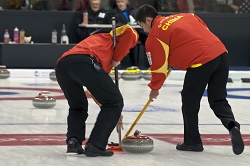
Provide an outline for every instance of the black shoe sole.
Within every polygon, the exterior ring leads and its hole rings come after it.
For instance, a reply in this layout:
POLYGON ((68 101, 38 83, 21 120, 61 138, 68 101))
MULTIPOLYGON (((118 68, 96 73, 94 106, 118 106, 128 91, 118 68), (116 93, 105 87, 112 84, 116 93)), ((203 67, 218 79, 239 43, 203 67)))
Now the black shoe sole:
POLYGON ((82 145, 80 145, 78 141, 74 138, 70 138, 67 142, 68 142, 67 149, 66 153, 71 153, 84 154, 84 150, 82 149, 82 145))
POLYGON ((175 148, 178 150, 183 151, 187 151, 198 152, 202 152, 204 150, 202 149, 181 149, 175 148))
POLYGON ((244 150, 244 143, 241 135, 240 130, 239 130, 235 128, 233 128, 230 133, 231 137, 232 143, 233 152, 237 155, 241 154, 244 150))
POLYGON ((77 153, 77 152, 76 148, 67 148, 67 152, 65 153, 77 153))
POLYGON ((114 154, 113 151, 105 149, 106 150, 102 150, 97 147, 96 147, 89 143, 88 142, 85 146, 85 152, 84 154, 88 157, 93 157, 102 156, 106 157, 111 156, 114 154))
POLYGON ((80 151, 80 152, 75 148, 68 147, 66 153, 71 153, 82 154, 86 153, 84 151, 80 151))
POLYGON ((93 152, 85 152, 84 154, 88 157, 94 157, 101 156, 106 157, 113 156, 113 154, 108 154, 110 155, 105 154, 105 155, 93 152))
POLYGON ((178 145, 176 147, 177 150, 184 151, 189 151, 198 152, 202 152, 204 149, 202 145, 199 145, 200 146, 202 147, 197 147, 198 145, 188 145, 184 146, 178 145))

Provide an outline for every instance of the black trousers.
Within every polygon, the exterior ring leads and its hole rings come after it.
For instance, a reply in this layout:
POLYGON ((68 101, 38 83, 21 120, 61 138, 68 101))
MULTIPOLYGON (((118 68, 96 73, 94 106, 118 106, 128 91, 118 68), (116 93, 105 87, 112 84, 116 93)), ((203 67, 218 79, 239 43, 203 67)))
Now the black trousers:
POLYGON ((240 127, 239 123, 235 121, 234 115, 228 102, 226 98, 227 94, 226 87, 228 77, 229 67, 228 56, 226 52, 222 54, 213 60, 197 68, 189 68, 186 73, 184 81, 183 89, 181 93, 182 97, 182 111, 184 123, 184 143, 188 145, 197 144, 201 142, 200 134, 198 128, 198 114, 200 107, 200 102, 207 85, 208 100, 210 107, 213 111, 215 115, 219 118, 224 126, 229 130, 236 125, 240 127))
MULTIPOLYGON (((139 48, 138 43, 136 46, 130 49, 129 55, 130 61, 132 66, 138 66, 139 64, 138 65, 139 61, 138 63, 139 57, 137 56, 142 56, 138 54, 139 52, 140 46, 139 48)), ((136 29, 137 33, 138 31, 139 36, 139 40, 142 44, 143 45, 145 46, 145 43, 147 39, 147 35, 144 31, 140 29, 136 29)))
POLYGON ((81 143, 85 140, 85 122, 88 116, 88 101, 84 91, 83 87, 84 85, 101 105, 101 110, 98 115, 96 122, 89 138, 88 142, 97 147, 101 149, 105 149, 107 145, 109 137, 116 125, 119 119, 121 112, 123 108, 123 98, 118 88, 114 83, 110 76, 103 69, 97 70, 92 63, 92 61, 88 55, 71 55, 60 60, 57 64, 55 69, 56 73, 57 80, 68 102, 69 108, 69 113, 67 119, 68 126, 67 135, 67 139, 74 137, 81 143))

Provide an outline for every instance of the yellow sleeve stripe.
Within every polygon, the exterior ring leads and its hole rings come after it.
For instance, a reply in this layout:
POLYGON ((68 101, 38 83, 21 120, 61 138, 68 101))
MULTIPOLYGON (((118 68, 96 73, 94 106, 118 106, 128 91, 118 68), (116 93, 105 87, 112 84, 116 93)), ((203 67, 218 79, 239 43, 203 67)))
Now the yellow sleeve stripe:
POLYGON ((199 64, 195 64, 191 65, 191 68, 196 68, 202 66, 202 64, 200 62, 199 64))
POLYGON ((130 25, 129 27, 135 35, 136 37, 137 42, 139 37, 139 36, 137 32, 135 32, 135 28, 134 30, 130 25))
MULTIPOLYGON (((138 35, 136 31, 135 33, 135 30, 128 24, 126 24, 120 27, 116 28, 116 36, 121 36, 119 35, 123 34, 126 29, 130 28, 133 33, 135 34, 136 38, 137 41, 138 39, 138 35)), ((113 36, 113 31, 110 31, 110 35, 113 36)))
POLYGON ((169 50, 169 46, 165 43, 159 39, 157 37, 157 39, 161 44, 164 50, 166 58, 164 64, 159 69, 155 70, 151 70, 151 72, 158 73, 165 73, 163 74, 167 75, 168 65, 168 60, 169 50))

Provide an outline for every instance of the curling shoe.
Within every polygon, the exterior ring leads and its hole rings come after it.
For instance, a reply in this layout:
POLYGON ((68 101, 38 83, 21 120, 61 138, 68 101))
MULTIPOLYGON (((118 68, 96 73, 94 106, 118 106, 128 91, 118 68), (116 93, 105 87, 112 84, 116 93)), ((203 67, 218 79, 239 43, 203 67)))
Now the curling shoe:
POLYGON ((89 143, 86 143, 85 148, 85 155, 89 157, 105 156, 111 156, 115 153, 112 151, 107 149, 103 150, 97 147, 96 147, 89 143))
POLYGON ((230 135, 231 139, 233 152, 237 155, 241 154, 244 150, 244 143, 242 138, 241 133, 238 127, 236 126, 234 126, 230 131, 230 135))
POLYGON ((74 138, 70 138, 67 142, 67 153, 71 153, 84 154, 84 149, 83 149, 81 144, 74 138))
POLYGON ((187 151, 202 152, 204 149, 202 143, 193 145, 187 145, 183 143, 178 143, 180 144, 177 144, 176 148, 177 150, 186 151, 187 151))

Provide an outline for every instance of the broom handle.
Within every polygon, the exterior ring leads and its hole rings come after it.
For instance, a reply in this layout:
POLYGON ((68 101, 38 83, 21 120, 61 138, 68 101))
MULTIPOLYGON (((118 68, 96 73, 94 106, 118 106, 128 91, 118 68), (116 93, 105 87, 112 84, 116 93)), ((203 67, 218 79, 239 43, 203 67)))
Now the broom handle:
POLYGON ((146 104, 140 113, 137 117, 136 119, 131 126, 123 138, 124 139, 129 135, 132 130, 139 120, 143 114, 144 113, 151 102, 149 99, 146 104))
MULTIPOLYGON (((115 17, 112 17, 112 25, 113 41, 114 49, 115 49, 117 44, 116 37, 116 21, 115 17)), ((118 79, 119 81, 118 74, 118 67, 115 67, 115 83, 119 89, 119 83, 118 79)), ((121 143, 121 126, 118 125, 117 128, 118 126, 118 132, 119 142, 119 146, 121 143)))
MULTIPOLYGON (((113 39, 114 49, 115 49, 117 44, 116 39, 116 22, 115 17, 112 17, 112 27, 113 39)), ((118 67, 115 67, 115 83, 118 87, 119 89, 118 75, 118 67)))
MULTIPOLYGON (((151 102, 149 99, 146 104, 142 110, 133 123, 123 138, 124 139, 129 135, 132 130, 139 120, 143 114, 144 113, 151 102)), ((173 68, 171 66, 168 71, 167 70, 166 78, 167 80, 167 78, 171 72, 173 68)))

